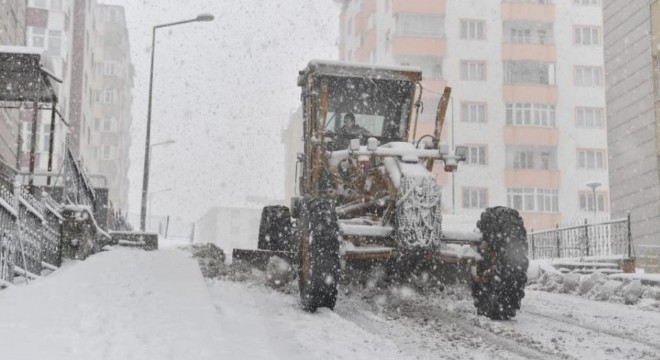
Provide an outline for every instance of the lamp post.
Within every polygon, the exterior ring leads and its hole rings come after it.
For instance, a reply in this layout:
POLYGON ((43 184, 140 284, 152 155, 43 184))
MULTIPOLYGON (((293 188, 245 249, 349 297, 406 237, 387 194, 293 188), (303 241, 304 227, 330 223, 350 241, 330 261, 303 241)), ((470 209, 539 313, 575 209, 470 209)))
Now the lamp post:
MULTIPOLYGON (((153 147, 163 145, 167 145, 172 144, 176 142, 175 140, 174 140, 171 139, 160 142, 154 143, 150 145, 149 154, 149 160, 151 160, 152 156, 152 151, 153 147)), ((150 165, 149 163, 149 167, 150 169, 150 165)))
POLYGON ((594 218, 594 222, 596 222, 597 212, 597 206, 596 189, 602 185, 600 182, 593 181, 586 184, 585 185, 590 188, 591 188, 593 196, 593 206, 594 218))
POLYGON ((167 188, 165 189, 164 189, 149 193, 148 195, 149 203, 149 214, 148 219, 149 217, 149 227, 151 227, 151 215, 152 203, 153 195, 160 193, 167 192, 172 190, 171 188, 167 188))
POLYGON ((192 19, 157 25, 152 28, 152 41, 151 56, 150 75, 149 86, 148 105, 147 122, 145 146, 145 155, 141 207, 140 226, 142 231, 145 231, 146 220, 147 200, 149 176, 150 154, 150 139, 151 123, 152 95, 153 85, 154 63, 156 36, 156 29, 194 22, 208 22, 213 20, 214 16, 211 14, 199 14, 196 18, 192 19))

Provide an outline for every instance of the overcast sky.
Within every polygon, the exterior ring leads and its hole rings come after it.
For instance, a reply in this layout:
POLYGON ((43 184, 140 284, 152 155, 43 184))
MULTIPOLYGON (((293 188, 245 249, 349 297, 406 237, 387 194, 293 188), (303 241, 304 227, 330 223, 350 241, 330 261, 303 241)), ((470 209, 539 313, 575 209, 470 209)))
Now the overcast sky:
POLYGON ((300 91, 296 86, 296 74, 312 58, 337 59, 339 5, 333 0, 291 0, 281 1, 259 0, 217 0, 195 1, 163 0, 106 0, 100 2, 121 5, 126 9, 132 58, 136 73, 134 93, 130 179, 130 213, 139 213, 143 168, 151 36, 152 26, 196 17, 200 13, 213 13, 216 21, 186 24, 158 30, 156 48, 151 143, 172 139, 177 142, 172 145, 154 147, 152 156, 150 192, 169 188, 173 191, 153 196, 153 215, 172 215, 178 222, 194 222, 212 206, 243 206, 247 195, 283 198, 283 147, 281 143, 281 130, 287 124, 289 113, 298 107, 300 91))

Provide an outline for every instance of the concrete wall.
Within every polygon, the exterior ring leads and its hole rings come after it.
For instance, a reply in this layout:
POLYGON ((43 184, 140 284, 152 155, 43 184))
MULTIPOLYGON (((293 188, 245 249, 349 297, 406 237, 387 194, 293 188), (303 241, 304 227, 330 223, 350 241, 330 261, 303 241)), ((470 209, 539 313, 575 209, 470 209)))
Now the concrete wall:
POLYGON ((252 249, 256 249, 258 240, 259 223, 262 209, 249 208, 215 207, 211 209, 201 218, 195 224, 195 234, 194 243, 213 243, 220 247, 230 257, 233 248, 252 249))
POLYGON ((633 237, 636 244, 658 244, 660 240, 660 181, 658 165, 658 147, 657 122, 654 89, 654 70, 652 48, 650 1, 604 0, 603 5, 606 85, 607 83, 608 131, 612 217, 624 216, 627 211, 631 212, 633 237))

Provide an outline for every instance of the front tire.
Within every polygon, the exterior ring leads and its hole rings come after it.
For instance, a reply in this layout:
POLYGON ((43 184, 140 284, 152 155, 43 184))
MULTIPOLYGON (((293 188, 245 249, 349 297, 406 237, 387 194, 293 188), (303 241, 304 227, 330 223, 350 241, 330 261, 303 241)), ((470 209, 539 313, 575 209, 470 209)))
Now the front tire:
POLYGON ((267 206, 263 208, 260 223, 258 242, 258 249, 276 251, 293 251, 292 232, 292 223, 289 210, 286 206, 267 206))
POLYGON ((524 290, 527 280, 527 270, 529 263, 527 256, 528 248, 525 229, 522 218, 516 210, 504 207, 493 207, 485 210, 482 214, 477 226, 484 236, 479 249, 482 260, 478 262, 473 270, 472 285, 472 293, 478 314, 486 316, 494 320, 506 320, 514 317, 521 306, 521 301, 524 296, 524 290))
POLYGON ((339 230, 334 205, 328 200, 314 199, 307 202, 300 237, 299 255, 300 260, 299 269, 299 286, 302 306, 305 311, 314 312, 320 307, 334 308, 337 296, 337 286, 341 268, 339 256, 339 230))

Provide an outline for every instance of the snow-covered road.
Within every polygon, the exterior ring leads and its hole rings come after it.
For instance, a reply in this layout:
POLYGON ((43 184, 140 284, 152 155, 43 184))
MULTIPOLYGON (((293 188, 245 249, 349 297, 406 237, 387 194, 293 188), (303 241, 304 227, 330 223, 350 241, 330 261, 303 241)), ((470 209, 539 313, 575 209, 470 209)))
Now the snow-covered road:
POLYGON ((342 289, 335 312, 323 308, 313 315, 300 310, 296 293, 288 294, 268 288, 253 277, 248 281, 204 280, 190 254, 176 250, 144 251, 120 249, 95 255, 83 262, 70 263, 53 274, 24 286, 17 286, 0 292, 0 359, 288 359, 660 359, 660 312, 642 310, 620 304, 597 302, 575 296, 528 291, 520 314, 513 321, 493 321, 476 315, 467 288, 457 285, 448 286, 443 292, 435 290, 422 294, 407 288, 369 289, 347 286, 342 289))

